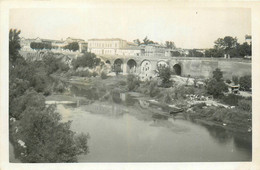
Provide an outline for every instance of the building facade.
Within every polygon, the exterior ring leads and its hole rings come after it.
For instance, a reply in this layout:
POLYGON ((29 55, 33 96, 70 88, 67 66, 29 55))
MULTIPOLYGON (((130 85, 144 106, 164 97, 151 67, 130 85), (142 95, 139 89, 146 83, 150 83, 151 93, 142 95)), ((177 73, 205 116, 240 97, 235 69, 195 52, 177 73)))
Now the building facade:
POLYGON ((128 41, 117 38, 114 38, 110 39, 89 39, 88 42, 88 52, 91 52, 96 54, 105 55, 116 55, 117 49, 126 48, 127 46, 127 42, 128 41))

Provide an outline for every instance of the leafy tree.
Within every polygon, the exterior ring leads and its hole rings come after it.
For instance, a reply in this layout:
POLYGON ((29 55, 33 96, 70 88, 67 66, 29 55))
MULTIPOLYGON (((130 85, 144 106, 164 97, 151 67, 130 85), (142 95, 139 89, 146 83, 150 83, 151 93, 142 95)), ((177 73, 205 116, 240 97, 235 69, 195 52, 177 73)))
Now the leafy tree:
POLYGON ((237 39, 236 37, 234 38, 230 36, 225 36, 224 38, 220 38, 215 41, 215 48, 217 49, 221 49, 225 51, 226 53, 231 49, 236 47, 237 45, 237 39))
POLYGON ((188 58, 189 57, 202 57, 205 55, 203 53, 196 50, 197 49, 191 49, 193 50, 189 50, 188 58))
POLYGON ((19 35, 21 32, 20 30, 14 29, 10 29, 9 34, 9 61, 12 65, 16 60, 17 58, 21 58, 21 57, 19 53, 20 47, 21 49, 20 43, 20 39, 19 35))
POLYGON ((143 44, 147 45, 150 44, 154 44, 156 42, 151 41, 153 40, 148 39, 147 35, 143 40, 143 44))
POLYGON ((252 55, 251 44, 250 45, 246 42, 241 45, 238 45, 238 50, 237 50, 240 57, 249 56, 251 56, 252 55))
POLYGON ((166 48, 175 49, 176 47, 174 42, 170 41, 166 41, 165 44, 166 48))
POLYGON ((52 47, 51 43, 36 42, 31 42, 30 45, 31 48, 37 50, 48 49, 52 49, 52 47))
POLYGON ((227 86, 224 82, 223 78, 223 74, 221 70, 217 68, 214 72, 213 70, 213 76, 207 83, 207 84, 206 88, 208 93, 212 95, 213 95, 214 98, 219 98, 223 96, 223 92, 227 92, 228 91, 228 87, 227 86))
POLYGON ((164 66, 160 66, 158 69, 158 75, 162 81, 162 86, 167 88, 172 86, 172 81, 170 80, 171 76, 171 71, 169 67, 162 65, 164 66))
POLYGON ((127 77, 127 83, 128 89, 129 91, 133 91, 134 90, 140 86, 140 81, 139 80, 135 75, 129 74, 127 77))
POLYGON ((64 49, 68 49, 72 51, 76 51, 79 50, 79 46, 78 42, 74 42, 70 43, 64 47, 64 49))
POLYGON ((139 46, 141 43, 139 39, 135 39, 133 42, 139 46))
POLYGON ((181 56, 181 53, 177 51, 173 51, 171 54, 173 55, 171 56, 181 56))
POLYGON ((79 57, 76 57, 78 58, 72 60, 72 65, 74 69, 77 69, 79 67, 84 67, 93 68, 99 65, 101 61, 99 57, 98 59, 94 53, 86 52, 88 53, 84 53, 83 56, 79 57))
POLYGON ((219 58, 224 56, 223 51, 224 50, 214 48, 213 49, 209 49, 205 51, 205 57, 210 57, 219 58))
POLYGON ((223 76, 223 72, 218 68, 216 68, 213 72, 213 78, 217 80, 215 81, 219 81, 217 82, 222 81, 223 76))
POLYGON ((42 110, 37 107, 27 107, 22 118, 19 123, 19 130, 17 134, 18 138, 25 143, 25 147, 17 146, 22 154, 18 156, 22 162, 28 162, 32 163, 37 162, 37 163, 52 162, 77 162, 77 155, 84 153, 84 154, 88 153, 87 141, 88 137, 87 135, 83 135, 76 137, 74 132, 70 130, 71 122, 66 122, 64 123, 60 122, 61 118, 60 114, 55 111, 55 107, 52 106, 45 108, 42 110))
POLYGON ((251 76, 249 75, 245 75, 247 76, 243 76, 239 79, 240 89, 247 91, 250 91, 251 89, 251 81, 252 83, 251 76))
POLYGON ((219 98, 223 96, 223 92, 227 92, 228 90, 228 89, 224 82, 222 81, 217 81, 217 80, 213 78, 211 79, 210 79, 207 85, 207 91, 211 96, 212 94, 214 98, 219 98))
POLYGON ((44 73, 39 74, 37 67, 44 65, 42 61, 38 62, 27 62, 24 58, 19 55, 19 37, 20 31, 15 31, 11 29, 9 37, 9 52, 10 60, 9 89, 9 118, 15 118, 16 122, 9 121, 10 129, 9 127, 10 140, 13 144, 16 157, 23 162, 77 162, 77 155, 89 153, 87 143, 88 135, 81 134, 77 135, 69 129, 71 122, 62 123, 60 114, 56 112, 54 106, 46 107, 45 103, 45 99, 43 95, 34 90, 43 91, 42 84, 48 84, 44 79, 49 77, 44 73))

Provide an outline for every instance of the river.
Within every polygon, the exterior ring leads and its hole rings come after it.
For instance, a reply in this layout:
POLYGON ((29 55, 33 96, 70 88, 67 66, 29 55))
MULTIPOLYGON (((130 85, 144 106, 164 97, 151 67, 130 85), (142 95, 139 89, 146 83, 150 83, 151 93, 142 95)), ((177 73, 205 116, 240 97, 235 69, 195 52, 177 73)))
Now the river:
POLYGON ((92 104, 76 106, 63 104, 58 104, 57 109, 63 117, 63 121, 72 120, 72 131, 89 133, 90 137, 88 144, 90 151, 87 155, 81 155, 77 158, 79 162, 163 162, 206 161, 250 161, 252 156, 251 141, 243 139, 239 134, 235 134, 224 129, 225 128, 199 124, 187 119, 181 112, 175 116, 164 116, 165 111, 163 108, 155 107, 140 98, 132 96, 128 94, 120 94, 120 100, 96 101, 92 104))

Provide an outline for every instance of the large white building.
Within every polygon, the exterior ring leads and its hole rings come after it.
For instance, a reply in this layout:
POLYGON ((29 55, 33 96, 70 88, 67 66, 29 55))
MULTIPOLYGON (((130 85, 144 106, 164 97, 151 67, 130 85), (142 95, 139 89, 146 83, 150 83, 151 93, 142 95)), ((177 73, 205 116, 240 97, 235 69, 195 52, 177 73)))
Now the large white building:
POLYGON ((128 42, 125 40, 124 40, 117 38, 113 38, 109 39, 89 39, 88 42, 88 51, 94 53, 98 55, 115 55, 134 56, 142 56, 144 53, 144 49, 140 47, 139 47, 133 43, 128 42))

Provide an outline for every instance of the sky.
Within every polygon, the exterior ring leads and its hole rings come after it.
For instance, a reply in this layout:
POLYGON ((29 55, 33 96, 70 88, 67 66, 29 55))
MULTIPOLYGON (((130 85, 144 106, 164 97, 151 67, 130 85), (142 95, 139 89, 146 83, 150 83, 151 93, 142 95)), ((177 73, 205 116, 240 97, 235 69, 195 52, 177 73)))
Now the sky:
POLYGON ((165 43, 165 41, 171 41, 175 42, 176 46, 182 48, 212 48, 216 39, 228 36, 237 37, 240 43, 244 42, 246 33, 251 35, 251 13, 250 9, 244 8, 176 8, 172 6, 130 6, 132 7, 123 6, 119 7, 106 5, 108 6, 94 6, 83 8, 20 8, 10 10, 9 28, 21 29, 21 37, 30 38, 35 38, 37 37, 49 39, 65 39, 69 37, 79 38, 87 40, 93 38, 121 38, 130 41, 137 39, 143 40, 146 35, 149 39, 159 43, 165 43))

